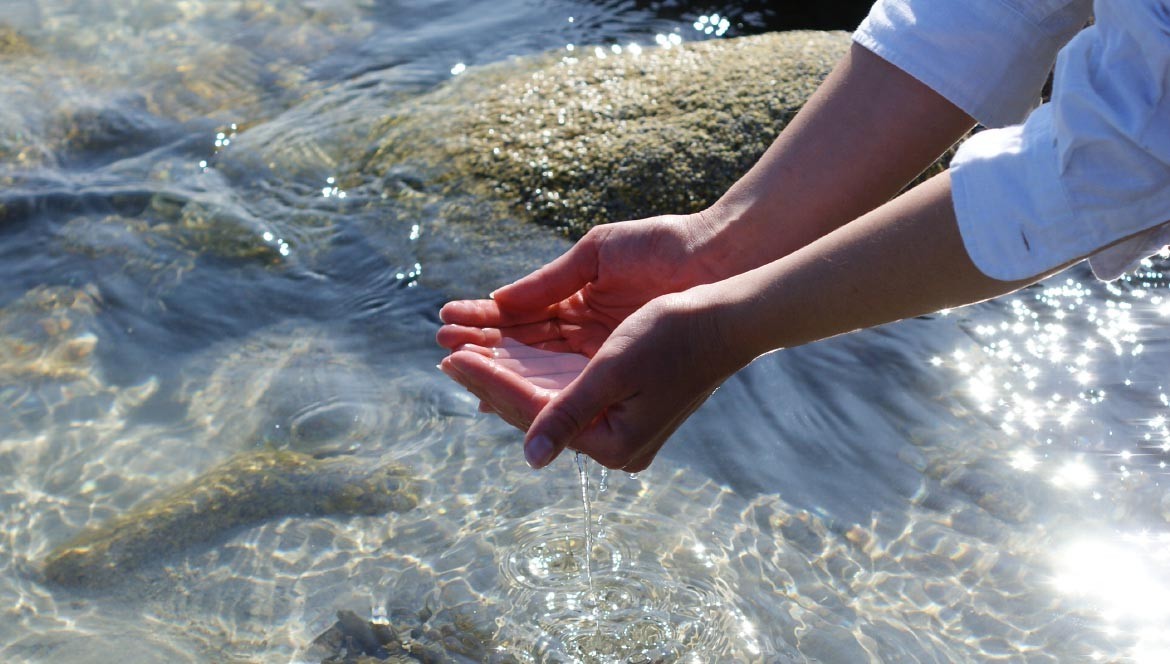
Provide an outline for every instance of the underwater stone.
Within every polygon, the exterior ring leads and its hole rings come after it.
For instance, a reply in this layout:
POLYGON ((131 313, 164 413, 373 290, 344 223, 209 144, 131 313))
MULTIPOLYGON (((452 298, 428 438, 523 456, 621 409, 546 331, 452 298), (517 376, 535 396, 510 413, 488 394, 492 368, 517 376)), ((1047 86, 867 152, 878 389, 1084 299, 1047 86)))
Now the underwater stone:
POLYGON ((0 24, 0 56, 18 56, 34 54, 36 51, 26 37, 13 27, 5 24, 0 24))
POLYGON ((108 586, 137 567, 197 544, 211 541, 232 529, 280 516, 370 515, 411 510, 418 504, 418 490, 404 467, 392 464, 372 467, 370 460, 347 457, 318 458, 297 452, 269 450, 239 455, 179 488, 83 533, 54 550, 47 558, 44 570, 46 578, 61 585, 88 587, 108 586))
POLYGON ((326 450, 345 452, 372 440, 391 442, 405 434, 407 410, 403 394, 393 387, 387 375, 372 368, 366 359, 337 339, 311 327, 293 324, 276 326, 257 332, 241 342, 233 341, 210 348, 202 363, 209 371, 203 376, 198 368, 190 372, 179 397, 189 403, 189 419, 218 440, 241 449, 248 445, 254 449, 265 446, 316 454, 326 450), (401 407, 387 410, 386 403, 398 403, 401 407))
POLYGON ((98 340, 91 329, 91 323, 99 308, 99 298, 95 287, 90 286, 80 289, 58 286, 39 286, 26 293, 23 297, 0 310, 0 386, 18 384, 26 380, 91 380, 94 374, 94 352, 98 340))
POLYGON ((363 619, 351 610, 341 610, 337 612, 338 621, 314 640, 311 652, 314 656, 322 656, 321 664, 349 664, 365 660, 384 661, 402 661, 417 662, 412 658, 405 658, 401 640, 392 626, 363 619))
MULTIPOLYGON (((795 31, 632 51, 600 57, 589 47, 491 65, 466 72, 438 90, 401 106, 382 120, 374 135, 378 145, 367 169, 385 176, 391 189, 399 171, 421 172, 446 195, 467 195, 508 203, 518 216, 579 236, 596 224, 657 214, 694 212, 712 203, 757 160, 846 51, 851 41, 846 33, 795 31)), ((481 222, 491 216, 467 215, 464 221, 481 222)))

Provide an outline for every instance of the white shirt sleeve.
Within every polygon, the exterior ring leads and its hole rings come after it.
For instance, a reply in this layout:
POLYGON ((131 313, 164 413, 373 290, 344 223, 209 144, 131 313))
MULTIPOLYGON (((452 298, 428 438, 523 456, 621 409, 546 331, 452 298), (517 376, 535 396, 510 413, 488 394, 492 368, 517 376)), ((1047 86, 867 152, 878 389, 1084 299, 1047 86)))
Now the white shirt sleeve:
POLYGON ((1059 53, 1051 102, 1034 111, 1023 125, 982 131, 963 143, 951 164, 953 201, 964 243, 974 263, 988 276, 1005 280, 1026 279, 1092 253, 1091 264, 1099 277, 1112 279, 1131 266, 1132 262, 1155 252, 1169 239, 1164 223, 1170 220, 1170 4, 1165 0, 1097 0, 1094 25, 1081 32, 1059 53))
POLYGON ((988 128, 1018 123, 1039 103, 1042 86, 1052 68, 1058 50, 1088 21, 1091 0, 879 0, 853 35, 853 40, 927 85, 988 128))

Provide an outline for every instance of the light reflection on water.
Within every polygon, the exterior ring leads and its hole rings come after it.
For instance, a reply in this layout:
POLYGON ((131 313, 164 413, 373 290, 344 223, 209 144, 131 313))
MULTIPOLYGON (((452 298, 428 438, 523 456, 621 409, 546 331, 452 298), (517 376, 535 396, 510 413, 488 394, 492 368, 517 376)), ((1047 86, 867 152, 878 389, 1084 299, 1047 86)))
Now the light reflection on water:
POLYGON ((579 485, 566 460, 541 475, 526 471, 512 431, 475 413, 474 404, 431 368, 440 355, 430 342, 441 298, 424 280, 452 253, 459 279, 476 279, 468 249, 428 237, 429 221, 384 201, 380 183, 353 169, 373 121, 398 101, 508 55, 574 46, 574 57, 638 57, 638 51, 736 31, 727 9, 668 19, 629 3, 532 3, 194 2, 79 3, 21 0, 5 16, 29 38, 30 54, 1 58, 0 198, 0 523, 0 657, 7 661, 320 661, 312 643, 344 609, 393 626, 403 640, 434 647, 455 661, 840 661, 1162 661, 1167 658, 1170 494, 1166 323, 1170 302, 1160 260, 1115 286, 1096 284, 1079 268, 1002 300, 766 357, 729 383, 679 434, 652 471, 593 482, 595 543, 585 552, 579 485), (418 509, 381 517, 283 518, 221 533, 208 544, 127 573, 117 590, 77 590, 46 585, 39 566, 54 545, 199 475, 225 457, 266 445, 412 465, 424 490, 418 509), (593 594, 582 577, 587 559, 594 570, 593 594))

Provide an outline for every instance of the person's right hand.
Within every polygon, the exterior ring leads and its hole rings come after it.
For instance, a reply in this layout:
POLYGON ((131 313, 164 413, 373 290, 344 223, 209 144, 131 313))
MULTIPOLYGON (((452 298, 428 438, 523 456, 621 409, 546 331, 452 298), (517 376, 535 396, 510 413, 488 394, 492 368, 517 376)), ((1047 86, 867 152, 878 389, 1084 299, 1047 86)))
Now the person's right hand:
POLYGON ((454 301, 444 306, 439 315, 445 324, 437 333, 437 343, 453 351, 466 343, 487 347, 499 346, 504 337, 527 345, 560 352, 570 352, 592 357, 620 323, 649 301, 663 294, 678 292, 722 278, 719 265, 713 265, 704 250, 715 230, 703 213, 691 215, 670 215, 596 226, 563 255, 521 279, 494 292, 493 299, 454 301))

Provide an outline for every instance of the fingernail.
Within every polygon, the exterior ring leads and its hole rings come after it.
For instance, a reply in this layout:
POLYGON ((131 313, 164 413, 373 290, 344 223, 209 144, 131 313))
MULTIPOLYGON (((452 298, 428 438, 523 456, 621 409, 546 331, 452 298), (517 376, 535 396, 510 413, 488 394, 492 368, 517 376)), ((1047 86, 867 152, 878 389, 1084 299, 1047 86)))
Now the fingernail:
POLYGON ((553 443, 547 436, 539 435, 528 441, 524 448, 525 457, 528 464, 535 469, 540 469, 547 465, 551 462, 555 448, 553 443))
POLYGON ((455 369, 449 365, 440 364, 436 366, 447 376, 457 382, 461 382, 461 374, 455 369))
POLYGON ((493 291, 488 294, 488 298, 494 300, 495 296, 498 291, 498 289, 495 291, 493 291))

